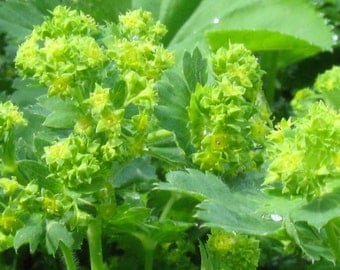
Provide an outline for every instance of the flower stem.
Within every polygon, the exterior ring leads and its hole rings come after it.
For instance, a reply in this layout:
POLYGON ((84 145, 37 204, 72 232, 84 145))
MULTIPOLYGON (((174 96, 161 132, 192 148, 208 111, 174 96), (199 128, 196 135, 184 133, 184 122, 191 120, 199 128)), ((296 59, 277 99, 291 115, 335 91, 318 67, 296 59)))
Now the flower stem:
POLYGON ((67 270, 75 270, 77 269, 75 261, 72 254, 72 252, 61 240, 60 244, 61 250, 65 261, 66 267, 67 270))
POLYGON ((164 207, 160 216, 159 221, 162 222, 164 221, 167 216, 173 205, 176 201, 178 199, 178 195, 173 193, 171 193, 171 195, 168 201, 164 207))
POLYGON ((102 249, 102 241, 101 237, 102 235, 101 227, 101 223, 99 220, 95 220, 88 225, 87 234, 88 242, 89 246, 90 258, 91 270, 105 270, 105 267, 103 262, 102 249))

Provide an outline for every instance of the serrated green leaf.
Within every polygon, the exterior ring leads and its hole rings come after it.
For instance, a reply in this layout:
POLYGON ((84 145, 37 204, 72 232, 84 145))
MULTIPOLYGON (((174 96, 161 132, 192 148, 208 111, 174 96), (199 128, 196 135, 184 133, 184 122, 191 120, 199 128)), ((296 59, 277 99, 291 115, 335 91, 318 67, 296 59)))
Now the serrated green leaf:
POLYGON ((260 29, 258 30, 229 30, 211 31, 207 33, 207 38, 212 50, 216 50, 222 46, 226 47, 230 43, 243 43, 246 47, 254 52, 279 51, 277 67, 280 68, 299 60, 313 55, 320 51, 321 48, 305 40, 283 33, 260 29))
POLYGON ((30 87, 28 82, 27 81, 17 78, 15 79, 14 79, 12 87, 16 89, 16 91, 12 94, 11 98, 12 102, 19 106, 20 107, 25 107, 32 104, 35 104, 37 98, 45 93, 46 93, 46 89, 42 87, 30 87))
POLYGON ((152 12, 154 19, 158 19, 159 18, 159 14, 162 1, 163 0, 131 0, 131 8, 134 9, 140 9, 146 10, 152 12))
POLYGON ((339 242, 340 236, 340 217, 339 217, 330 221, 326 226, 326 230, 328 241, 333 251, 338 262, 340 262, 340 240, 339 242))
POLYGON ((297 222, 295 223, 288 219, 285 219, 285 227, 288 234, 294 239, 295 243, 299 246, 306 256, 313 261, 317 261, 323 258, 334 263, 335 259, 333 254, 326 242, 326 238, 324 234, 321 233, 313 227, 308 225, 306 222, 297 222))
POLYGON ((125 232, 130 233, 137 230, 138 231, 143 225, 150 216, 151 212, 152 211, 148 208, 142 207, 130 207, 124 204, 118 207, 117 207, 115 215, 113 215, 110 221, 110 223, 115 229, 116 230, 125 232))
POLYGON ((214 198, 224 196, 228 196, 230 193, 229 187, 225 185, 220 178, 210 173, 204 173, 200 171, 192 169, 188 169, 185 171, 172 171, 166 175, 167 182, 162 182, 157 184, 157 189, 166 190, 172 191, 188 195, 195 197, 200 200, 203 200, 209 198, 214 198))
POLYGON ((330 193, 322 196, 313 200, 309 203, 301 207, 297 208, 291 212, 291 217, 293 221, 306 221, 310 225, 314 227, 319 230, 324 226, 331 220, 335 218, 340 217, 340 193, 330 193))
POLYGON ((48 254, 50 254, 54 255, 57 250, 61 241, 62 242, 68 247, 71 248, 72 245, 74 241, 73 242, 72 234, 68 231, 64 225, 58 222, 54 221, 49 221, 46 225, 46 234, 45 238, 46 242, 46 246, 48 254))
POLYGON ((63 100, 58 97, 50 97, 42 96, 38 98, 40 106, 52 112, 48 114, 44 122, 43 121, 43 126, 51 128, 57 128, 64 129, 73 128, 75 123, 78 118, 80 112, 76 105, 71 101, 67 100, 63 100))
POLYGON ((157 84, 156 87, 159 97, 159 101, 158 105, 155 109, 155 113, 160 123, 161 127, 174 132, 179 145, 187 154, 193 151, 193 148, 190 142, 190 134, 187 126, 188 120, 187 106, 189 105, 191 93, 187 85, 183 79, 177 73, 173 72, 166 72, 166 76, 167 80, 165 79, 157 84))
POLYGON ((207 81, 207 60, 203 58, 203 57, 199 49, 196 47, 193 52, 191 56, 190 53, 186 52, 183 57, 183 72, 187 82, 190 88, 191 92, 194 92, 195 89, 197 84, 204 85, 207 81))
POLYGON ((185 156, 183 150, 179 147, 175 137, 173 133, 165 130, 159 130, 149 134, 147 140, 148 154, 159 159, 169 163, 178 164, 183 164, 185 161, 185 156))
POLYGON ((233 192, 215 175, 208 173, 205 174, 199 171, 190 169, 186 172, 181 171, 171 172, 167 175, 167 179, 168 183, 159 183, 157 188, 163 190, 168 190, 192 196, 202 201, 198 206, 196 217, 204 221, 203 225, 213 227, 218 227, 223 228, 229 231, 234 231, 242 233, 257 235, 264 235, 275 232, 281 227, 281 220, 277 221, 261 213, 257 212, 261 205, 265 203, 265 195, 256 190, 242 190, 233 192))
MULTIPOLYGON (((206 33, 212 32, 209 40, 215 42, 213 38, 215 31, 227 31, 239 31, 238 41, 243 42, 241 35, 248 40, 246 35, 241 34, 242 30, 268 31, 292 37, 292 40, 301 40, 306 44, 310 44, 307 49, 318 48, 318 51, 326 50, 330 50, 333 44, 331 27, 326 25, 325 21, 312 5, 302 0, 274 0, 270 1, 258 0, 251 0, 235 1, 225 0, 219 1, 207 0, 203 0, 200 5, 186 23, 180 30, 171 42, 170 47, 178 51, 200 44, 204 44, 204 37, 206 33), (296 12, 296 10, 303 10, 303 12, 296 12)), ((306 56, 298 53, 306 53, 301 51, 301 47, 297 48, 293 48, 283 54, 291 53, 295 59, 306 56)), ((262 39, 257 39, 255 43, 262 43, 262 39)), ((228 36, 225 36, 225 42, 228 42, 228 36)), ((278 60, 284 62, 283 58, 278 60)), ((219 35, 219 39, 224 38, 219 35)), ((267 44, 271 44, 268 40, 267 44)))
POLYGON ((88 14, 94 18, 97 22, 102 23, 106 21, 110 22, 117 21, 119 15, 124 13, 131 8, 131 4, 132 0, 117 1, 107 0, 97 0, 85 1, 63 0, 63 4, 82 11, 86 14, 88 14))
POLYGON ((16 251, 23 245, 25 244, 29 244, 31 253, 34 253, 42 239, 43 231, 44 233, 43 225, 43 221, 42 216, 35 214, 30 217, 29 221, 25 224, 25 226, 17 231, 14 237, 13 246, 16 251))
POLYGON ((150 164, 150 161, 142 158, 136 158, 124 166, 119 165, 119 167, 112 180, 113 185, 116 187, 123 187, 139 181, 149 181, 153 179, 157 179, 156 171, 155 167, 150 164))
POLYGON ((17 44, 23 41, 25 36, 29 34, 33 30, 33 25, 37 25, 42 23, 44 16, 48 14, 48 10, 54 7, 58 2, 54 0, 40 0, 30 1, 11 0, 0 2, 0 30, 6 33, 12 43, 17 44))
POLYGON ((46 178, 49 173, 48 169, 44 166, 36 161, 32 160, 21 160, 17 162, 18 169, 20 172, 25 178, 27 182, 29 182, 33 180, 42 181, 46 180, 46 178))
POLYGON ((168 44, 179 29, 191 15, 197 6, 200 4, 201 0, 193 0, 189 1, 177 0, 167 0, 159 1, 159 0, 155 2, 161 3, 160 7, 159 16, 160 21, 166 25, 168 30, 167 34, 163 40, 165 44, 168 44))

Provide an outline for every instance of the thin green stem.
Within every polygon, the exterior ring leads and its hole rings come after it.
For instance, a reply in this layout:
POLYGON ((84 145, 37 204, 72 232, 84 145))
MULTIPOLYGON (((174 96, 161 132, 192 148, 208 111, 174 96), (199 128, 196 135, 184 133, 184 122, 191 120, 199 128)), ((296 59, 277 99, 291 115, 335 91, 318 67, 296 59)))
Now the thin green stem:
POLYGON ((149 249, 145 249, 145 258, 144 269, 147 270, 152 270, 153 268, 153 260, 155 247, 149 249))
POLYGON ((178 195, 173 193, 171 193, 171 195, 168 201, 164 207, 159 219, 160 222, 163 222, 166 218, 173 205, 176 201, 178 199, 178 195))
POLYGON ((75 270, 77 269, 76 265, 72 252, 69 247, 67 247, 61 240, 60 245, 64 260, 65 260, 66 269, 69 270, 75 270))
POLYGON ((95 220, 88 225, 87 233, 87 237, 89 246, 90 258, 91 270, 105 270, 105 266, 103 261, 102 248, 102 238, 101 240, 102 235, 101 224, 100 220, 95 220))

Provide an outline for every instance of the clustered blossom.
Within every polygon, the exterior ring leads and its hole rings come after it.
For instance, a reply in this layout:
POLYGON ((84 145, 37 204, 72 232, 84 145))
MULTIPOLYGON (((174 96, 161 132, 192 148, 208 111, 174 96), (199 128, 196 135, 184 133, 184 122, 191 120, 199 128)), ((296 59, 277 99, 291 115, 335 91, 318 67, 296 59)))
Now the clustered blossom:
POLYGON ((254 238, 244 235, 225 231, 221 229, 214 229, 210 235, 206 245, 207 252, 210 259, 213 263, 215 267, 214 269, 226 269, 230 270, 235 269, 246 270, 257 269, 258 262, 260 256, 259 241, 254 238))
POLYGON ((297 91, 291 103, 293 110, 296 115, 301 116, 307 113, 309 108, 314 103, 319 100, 323 100, 327 105, 335 109, 340 110, 340 100, 339 96, 340 90, 340 66, 333 66, 332 68, 319 75, 318 76, 312 88, 305 88, 297 91))
POLYGON ((130 156, 135 157, 143 153, 148 135, 153 128, 155 120, 152 112, 157 100, 155 84, 160 78, 164 69, 168 68, 173 62, 173 54, 168 51, 161 45, 160 40, 166 32, 165 26, 153 20, 151 13, 140 10, 131 11, 119 17, 118 23, 108 23, 104 25, 97 25, 94 19, 82 13, 62 6, 57 6, 40 26, 36 26, 31 34, 19 48, 16 58, 16 65, 23 77, 35 79, 48 88, 48 96, 56 96, 73 102, 76 108, 82 112, 75 121, 73 132, 66 138, 58 140, 50 146, 45 147, 45 159, 51 173, 48 177, 57 179, 70 188, 74 188, 83 183, 90 183, 94 179, 102 178, 109 163, 115 160, 122 160, 130 156))
POLYGON ((305 88, 298 91, 293 99, 291 103, 293 110, 295 114, 294 118, 282 119, 268 137, 269 141, 267 157, 269 166, 267 175, 265 179, 264 185, 281 185, 283 194, 296 195, 300 195, 308 199, 319 196, 328 191, 328 185, 340 177, 340 116, 339 112, 340 106, 339 98, 340 90, 340 67, 334 66, 334 67, 319 75, 314 84, 313 88, 305 88))
POLYGON ((264 139, 270 128, 270 113, 263 97, 261 77, 263 73, 255 57, 241 44, 230 45, 229 49, 221 48, 212 57, 212 65, 216 82, 212 85, 197 85, 196 89, 191 98, 189 112, 189 125, 193 144, 197 150, 193 157, 194 162, 200 165, 201 169, 233 174, 255 168, 262 162, 261 149, 264 145, 264 139))
POLYGON ((293 119, 283 119, 271 133, 268 137, 271 143, 268 147, 268 158, 269 164, 268 173, 265 179, 264 185, 282 184, 282 192, 291 195, 302 195, 303 197, 310 198, 322 195, 327 189, 327 184, 340 177, 340 114, 320 101, 314 103, 309 109, 307 114, 293 119))
POLYGON ((107 30, 106 35, 104 39, 104 43, 107 48, 107 52, 108 58, 114 60, 121 72, 121 76, 127 85, 128 93, 127 102, 139 105, 150 106, 154 105, 156 99, 156 95, 154 91, 154 87, 155 81, 159 79, 163 70, 169 67, 173 62, 173 54, 168 51, 160 44, 160 40, 166 32, 165 26, 158 22, 153 21, 151 13, 140 10, 136 10, 120 16, 118 25, 110 25, 107 30))
POLYGON ((14 105, 11 101, 7 101, 3 103, 0 103, 0 141, 6 138, 8 134, 13 128, 14 126, 19 125, 26 125, 26 121, 23 116, 23 113, 19 111, 18 107, 14 105))
POLYGON ((32 77, 48 87, 48 95, 53 96, 68 97, 76 95, 79 87, 81 87, 80 78, 86 76, 86 72, 90 71, 94 72, 95 68, 100 68, 106 60, 104 50, 94 37, 98 32, 98 27, 93 19, 89 16, 85 15, 81 12, 74 11, 62 6, 57 6, 52 13, 52 17, 46 18, 45 22, 40 25, 35 27, 33 31, 27 38, 25 42, 19 47, 15 61, 18 69, 23 76, 28 77, 32 77))

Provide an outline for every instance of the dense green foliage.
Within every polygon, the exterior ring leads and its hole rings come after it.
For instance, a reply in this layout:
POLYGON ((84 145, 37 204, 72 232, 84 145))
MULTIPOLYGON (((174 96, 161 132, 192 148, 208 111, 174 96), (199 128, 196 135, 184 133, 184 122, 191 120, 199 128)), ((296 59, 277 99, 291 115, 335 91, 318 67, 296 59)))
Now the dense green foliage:
POLYGON ((9 0, 0 2, 0 178, 0 269, 93 269, 203 269, 207 270, 258 269, 340 269, 340 98, 339 21, 340 1, 292 0, 192 1, 172 0, 86 1, 9 0))

